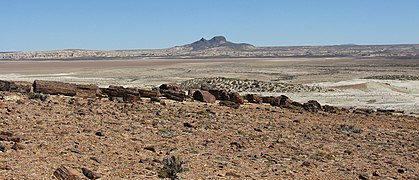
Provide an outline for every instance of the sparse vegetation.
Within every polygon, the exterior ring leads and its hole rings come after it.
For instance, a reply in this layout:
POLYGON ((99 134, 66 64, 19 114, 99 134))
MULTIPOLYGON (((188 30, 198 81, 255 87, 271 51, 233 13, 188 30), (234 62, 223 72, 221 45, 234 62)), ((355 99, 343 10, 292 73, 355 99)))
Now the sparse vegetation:
POLYGON ((48 95, 47 94, 37 93, 29 93, 28 96, 29 99, 40 99, 41 101, 45 101, 48 97, 48 95))
POLYGON ((158 176, 161 178, 169 178, 173 180, 179 179, 179 176, 178 178, 177 173, 183 172, 186 170, 182 167, 184 163, 183 161, 178 158, 180 157, 170 156, 172 157, 167 157, 163 159, 162 164, 163 162, 163 166, 160 170, 159 168, 158 176))

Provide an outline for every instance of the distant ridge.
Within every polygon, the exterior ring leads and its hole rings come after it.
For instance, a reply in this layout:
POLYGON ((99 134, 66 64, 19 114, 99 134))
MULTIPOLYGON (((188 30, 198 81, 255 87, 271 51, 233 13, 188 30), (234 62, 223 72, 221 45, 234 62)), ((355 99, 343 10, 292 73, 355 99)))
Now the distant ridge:
POLYGON ((199 40, 190 44, 185 45, 182 47, 188 47, 192 48, 192 50, 196 51, 209 49, 214 48, 226 48, 236 50, 244 50, 254 48, 255 46, 245 43, 235 43, 225 40, 227 39, 223 36, 216 36, 209 40, 204 39, 206 38, 202 38, 199 40))
POLYGON ((419 59, 419 44, 405 44, 383 45, 363 45, 351 44, 333 45, 311 46, 278 46, 258 47, 245 43, 236 43, 228 41, 224 36, 216 36, 208 40, 204 38, 189 44, 177 46, 171 48, 159 49, 118 50, 101 50, 71 49, 42 51, 22 52, 0 52, 0 60, 79 60, 119 59, 165 58, 232 58, 287 58, 291 57, 302 58, 325 58, 337 57, 360 58, 386 58, 409 59, 419 59))

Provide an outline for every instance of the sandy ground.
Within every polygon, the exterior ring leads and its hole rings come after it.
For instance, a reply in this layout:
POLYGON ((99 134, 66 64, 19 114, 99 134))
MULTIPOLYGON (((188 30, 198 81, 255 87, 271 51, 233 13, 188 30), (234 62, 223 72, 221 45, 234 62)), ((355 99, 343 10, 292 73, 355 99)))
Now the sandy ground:
POLYGON ((406 112, 419 112, 419 92, 418 88, 419 81, 410 81, 362 79, 369 76, 386 75, 390 74, 395 75, 419 75, 419 60, 368 59, 328 58, 282 58, 280 59, 148 59, 124 60, 97 60, 75 61, 44 61, 40 62, 28 61, 21 61, 17 62, 7 61, 0 61, 0 79, 26 81, 32 81, 36 79, 53 80, 80 83, 94 83, 101 86, 118 85, 137 87, 153 87, 162 83, 179 82, 195 78, 222 77, 258 80, 273 82, 284 82, 298 84, 315 85, 336 90, 320 93, 316 92, 288 93, 287 95, 296 100, 303 101, 310 99, 315 99, 322 103, 348 107, 349 106, 406 110, 406 112))

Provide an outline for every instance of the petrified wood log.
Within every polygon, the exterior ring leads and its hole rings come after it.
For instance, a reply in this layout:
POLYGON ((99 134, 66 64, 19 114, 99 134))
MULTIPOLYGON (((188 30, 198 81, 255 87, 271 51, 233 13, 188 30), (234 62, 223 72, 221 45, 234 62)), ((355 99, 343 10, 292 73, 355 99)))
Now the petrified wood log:
POLYGON ((60 95, 72 96, 76 95, 77 91, 77 85, 75 84, 65 83, 61 82, 51 81, 35 80, 33 84, 34 92, 37 93, 41 93, 55 95, 62 94, 60 95))
POLYGON ((166 90, 160 89, 160 93, 165 97, 169 99, 172 99, 173 100, 182 102, 183 101, 186 99, 186 96, 184 92, 182 91, 178 91, 166 90))
POLYGON ((138 91, 141 97, 151 98, 152 97, 159 97, 161 95, 159 91, 157 90, 150 90, 138 89, 138 91))
POLYGON ((89 84, 91 85, 77 85, 77 92, 76 96, 88 98, 95 98, 97 94, 98 89, 99 89, 97 85, 89 84))

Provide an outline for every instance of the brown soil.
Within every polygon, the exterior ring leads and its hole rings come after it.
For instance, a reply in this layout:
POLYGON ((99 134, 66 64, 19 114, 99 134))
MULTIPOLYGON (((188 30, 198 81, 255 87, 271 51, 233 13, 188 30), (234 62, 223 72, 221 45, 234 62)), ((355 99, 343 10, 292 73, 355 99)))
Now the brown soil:
POLYGON ((98 98, 92 99, 58 96, 50 96, 46 101, 30 100, 25 95, 2 92, 0 103, 0 131, 13 131, 23 139, 15 145, 13 141, 0 141, 6 148, 5 152, 0 152, 0 179, 53 179, 53 172, 62 165, 74 168, 81 173, 81 168, 87 168, 102 175, 102 179, 157 179, 164 157, 177 156, 184 162, 185 171, 177 174, 182 179, 336 179, 354 179, 359 178, 382 179, 394 178, 399 179, 419 179, 419 119, 414 117, 341 112, 337 114, 323 113, 310 113, 298 110, 283 109, 266 105, 246 104, 237 109, 233 109, 215 104, 208 104, 193 102, 177 102, 166 100, 162 103, 152 103, 147 99, 135 104, 120 103, 98 98))

